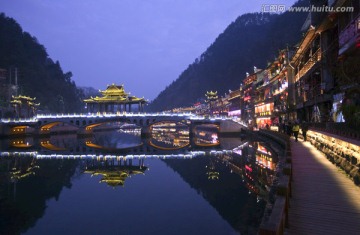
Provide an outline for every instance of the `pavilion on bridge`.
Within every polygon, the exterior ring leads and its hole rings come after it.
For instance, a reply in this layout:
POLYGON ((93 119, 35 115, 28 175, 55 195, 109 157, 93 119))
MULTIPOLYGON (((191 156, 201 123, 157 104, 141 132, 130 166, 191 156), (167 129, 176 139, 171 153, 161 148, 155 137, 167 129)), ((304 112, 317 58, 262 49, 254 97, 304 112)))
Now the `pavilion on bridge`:
POLYGON ((123 85, 119 85, 111 84, 113 85, 108 85, 106 91, 99 91, 102 95, 101 97, 95 96, 97 97, 91 97, 88 99, 83 99, 86 104, 89 112, 111 112, 115 113, 116 112, 127 111, 132 112, 132 104, 138 105, 138 111, 143 113, 143 108, 147 101, 143 98, 139 98, 134 96, 130 96, 130 93, 126 93, 123 85))

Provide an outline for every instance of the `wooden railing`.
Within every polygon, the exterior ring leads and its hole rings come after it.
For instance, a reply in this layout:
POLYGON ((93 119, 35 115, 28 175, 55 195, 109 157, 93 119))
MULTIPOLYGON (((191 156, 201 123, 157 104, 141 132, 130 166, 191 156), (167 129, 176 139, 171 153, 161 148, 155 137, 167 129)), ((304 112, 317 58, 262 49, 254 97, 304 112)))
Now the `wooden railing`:
POLYGON ((317 62, 321 60, 321 55, 322 55, 320 47, 309 59, 302 68, 295 76, 295 81, 297 81, 307 73, 315 64, 317 62))
POLYGON ((338 123, 332 122, 328 122, 324 123, 310 123, 309 126, 314 129, 322 131, 327 132, 330 134, 334 134, 340 136, 357 140, 360 140, 360 130, 353 128, 349 127, 346 123, 342 122, 338 123))

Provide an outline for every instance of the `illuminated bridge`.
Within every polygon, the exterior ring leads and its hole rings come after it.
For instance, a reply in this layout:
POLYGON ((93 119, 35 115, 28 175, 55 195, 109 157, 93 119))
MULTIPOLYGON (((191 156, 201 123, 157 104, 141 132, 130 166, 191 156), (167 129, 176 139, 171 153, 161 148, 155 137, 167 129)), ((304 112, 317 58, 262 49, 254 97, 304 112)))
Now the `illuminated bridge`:
POLYGON ((193 127, 204 124, 213 124, 219 126, 219 133, 239 132, 247 127, 234 121, 230 118, 218 117, 209 117, 199 116, 189 113, 124 113, 117 113, 100 113, 78 114, 60 114, 38 115, 30 119, 1 119, 0 126, 0 135, 7 136, 7 135, 26 134, 47 134, 51 133, 51 129, 56 126, 65 124, 76 129, 78 134, 90 134, 93 132, 93 128, 104 124, 118 122, 134 124, 141 128, 143 134, 148 134, 153 124, 164 122, 169 122, 182 123, 188 125, 191 133, 193 127))

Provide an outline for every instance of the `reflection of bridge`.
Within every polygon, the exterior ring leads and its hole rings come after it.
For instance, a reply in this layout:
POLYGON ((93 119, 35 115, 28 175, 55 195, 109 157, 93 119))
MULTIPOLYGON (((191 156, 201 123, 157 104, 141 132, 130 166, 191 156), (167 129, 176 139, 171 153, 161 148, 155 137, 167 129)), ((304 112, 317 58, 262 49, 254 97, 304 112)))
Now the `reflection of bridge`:
POLYGON ((190 151, 194 151, 226 149, 227 150, 232 149, 240 145, 242 141, 240 138, 235 138, 219 140, 216 144, 204 144, 197 141, 199 137, 195 136, 191 137, 187 136, 188 143, 180 146, 176 145, 171 145, 167 146, 159 145, 157 136, 152 136, 152 138, 140 138, 140 136, 111 131, 110 133, 106 132, 102 132, 85 138, 79 137, 75 134, 57 135, 46 136, 39 138, 31 136, 15 136, 11 138, 4 138, 0 143, 0 148, 2 151, 27 152, 33 151, 41 154, 76 155, 112 154, 119 155, 141 155, 146 154, 155 155, 180 154, 184 154, 190 151), (121 141, 126 139, 126 142, 121 141))
MULTIPOLYGON (((206 146, 206 147, 194 145, 188 145, 181 148, 164 148, 153 145, 149 139, 141 139, 141 142, 137 145, 129 147, 116 149, 104 147, 93 143, 91 139, 88 138, 84 139, 80 139, 75 143, 76 139, 74 139, 74 145, 68 146, 57 146, 48 139, 34 139, 30 137, 23 139, 11 139, 3 140, 1 143, 0 149, 2 149, 1 155, 17 154, 32 153, 40 156, 44 155, 45 156, 97 156, 101 155, 104 156, 143 156, 147 155, 154 156, 160 156, 177 155, 182 156, 202 152, 218 152, 217 150, 222 147, 220 145, 214 146, 206 146)), ((232 146, 227 146, 227 149, 232 149, 238 146, 235 142, 232 146)))
POLYGON ((228 118, 213 118, 198 116, 193 114, 185 113, 181 114, 165 113, 111 113, 94 114, 77 114, 71 115, 67 114, 45 115, 38 115, 31 119, 2 119, 0 123, 0 135, 31 134, 49 134, 52 128, 62 123, 77 129, 77 134, 90 134, 95 127, 108 123, 119 122, 134 124, 142 128, 142 135, 148 135, 153 124, 166 121, 179 122, 189 125, 191 132, 196 125, 209 124, 214 124, 219 126, 219 133, 239 132, 244 126, 228 118))
POLYGON ((19 152, 15 151, 9 152, 11 151, 5 152, 7 151, 0 152, 0 157, 34 157, 40 159, 46 158, 57 159, 90 159, 105 160, 114 159, 118 160, 122 159, 123 160, 134 159, 157 158, 165 159, 172 158, 191 158, 199 156, 206 156, 204 155, 217 156, 223 154, 228 154, 232 153, 232 150, 207 150, 205 151, 190 151, 182 153, 177 153, 172 151, 167 153, 162 153, 152 154, 148 153, 140 154, 130 154, 124 155, 110 154, 83 154, 49 153, 40 153, 36 151, 27 151, 19 152))

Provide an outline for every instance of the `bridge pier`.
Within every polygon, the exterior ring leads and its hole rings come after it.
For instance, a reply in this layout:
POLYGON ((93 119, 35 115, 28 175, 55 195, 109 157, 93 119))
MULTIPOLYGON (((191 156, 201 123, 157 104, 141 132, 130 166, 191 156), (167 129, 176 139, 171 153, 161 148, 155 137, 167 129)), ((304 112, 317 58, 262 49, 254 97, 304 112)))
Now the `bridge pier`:
POLYGON ((6 136, 10 134, 10 129, 11 129, 10 127, 6 125, 0 124, 0 136, 6 136))
POLYGON ((151 136, 151 127, 149 126, 142 126, 141 129, 141 138, 150 138, 151 136))
POLYGON ((196 138, 195 132, 196 130, 196 126, 192 121, 191 124, 189 126, 189 138, 190 146, 194 147, 195 146, 196 146, 195 138, 196 138))

